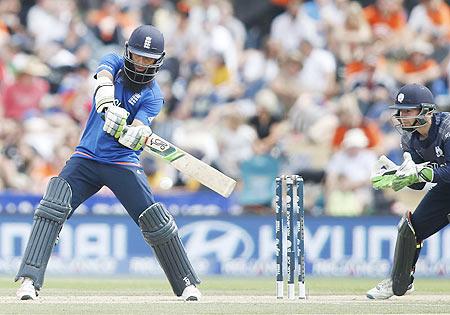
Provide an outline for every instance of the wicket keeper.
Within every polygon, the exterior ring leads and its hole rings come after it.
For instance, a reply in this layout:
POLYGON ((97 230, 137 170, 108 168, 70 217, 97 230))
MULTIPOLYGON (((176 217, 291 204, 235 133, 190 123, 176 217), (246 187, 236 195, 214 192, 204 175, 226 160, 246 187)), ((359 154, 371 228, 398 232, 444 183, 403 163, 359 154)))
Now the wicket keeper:
POLYGON ((427 87, 417 84, 409 84, 404 86, 398 91, 395 102, 390 108, 396 110, 393 119, 396 123, 396 127, 402 129, 401 147, 404 152, 404 161, 399 167, 382 155, 379 159, 376 172, 372 177, 373 188, 384 189, 392 188, 395 192, 407 187, 418 190, 429 188, 430 184, 434 184, 421 201, 414 212, 407 211, 398 225, 398 233, 394 256, 393 266, 390 278, 384 280, 367 292, 367 297, 371 299, 387 299, 394 295, 401 296, 414 291, 414 276, 415 266, 419 256, 423 241, 439 231, 449 224, 447 217, 450 211, 450 113, 436 112, 436 107, 432 93, 427 87))
POLYGON ((178 229, 173 217, 161 203, 155 202, 139 159, 145 140, 152 132, 149 126, 160 111, 164 102, 161 90, 154 78, 163 64, 165 55, 163 35, 158 29, 150 25, 143 25, 135 29, 126 43, 124 55, 110 54, 103 57, 96 71, 95 77, 97 82, 92 109, 79 145, 58 176, 51 179, 43 198, 35 211, 32 229, 22 261, 15 280, 21 280, 21 285, 17 292, 17 297, 22 300, 35 299, 43 284, 45 271, 55 242, 64 223, 79 205, 98 191, 104 186, 110 188, 140 229, 146 242, 152 247, 157 258, 169 281, 174 293, 186 300, 198 300, 201 295, 196 285, 200 282, 187 256, 178 234, 178 229))

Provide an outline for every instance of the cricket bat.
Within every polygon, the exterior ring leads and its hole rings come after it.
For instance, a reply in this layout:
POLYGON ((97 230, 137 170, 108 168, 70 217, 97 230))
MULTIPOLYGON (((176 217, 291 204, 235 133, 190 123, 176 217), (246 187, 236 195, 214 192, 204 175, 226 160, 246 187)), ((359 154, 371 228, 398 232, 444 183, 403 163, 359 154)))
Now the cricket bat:
POLYGON ((176 169, 198 181, 205 186, 225 197, 229 197, 236 185, 236 181, 214 168, 177 147, 154 133, 146 140, 146 142, 143 149, 153 155, 163 159, 172 164, 176 169))

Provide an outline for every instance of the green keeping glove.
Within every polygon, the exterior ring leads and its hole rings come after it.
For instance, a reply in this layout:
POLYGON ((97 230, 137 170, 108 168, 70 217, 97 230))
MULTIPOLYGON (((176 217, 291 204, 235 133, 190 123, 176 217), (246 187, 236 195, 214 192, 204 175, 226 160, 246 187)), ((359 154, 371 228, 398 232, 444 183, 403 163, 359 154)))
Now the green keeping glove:
POLYGON ((383 154, 378 160, 374 167, 372 171, 371 179, 372 185, 374 189, 386 189, 392 187, 392 183, 395 177, 395 174, 399 167, 399 166, 390 160, 383 154))
POLYGON ((398 191, 406 187, 416 183, 425 182, 432 182, 434 177, 433 169, 429 166, 429 162, 419 164, 415 164, 408 152, 404 152, 404 161, 395 174, 392 184, 393 191, 398 191))
POLYGON ((376 177, 372 179, 372 184, 373 188, 378 190, 382 189, 386 189, 392 187, 392 184, 395 177, 395 170, 393 171, 389 171, 380 176, 376 177))

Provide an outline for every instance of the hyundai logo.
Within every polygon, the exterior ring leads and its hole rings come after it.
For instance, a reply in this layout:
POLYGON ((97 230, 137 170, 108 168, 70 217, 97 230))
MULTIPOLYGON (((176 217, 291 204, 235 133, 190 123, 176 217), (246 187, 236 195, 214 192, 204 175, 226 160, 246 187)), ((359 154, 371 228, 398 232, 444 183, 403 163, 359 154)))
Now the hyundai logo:
POLYGON ((180 235, 190 258, 194 260, 200 258, 214 258, 223 263, 233 259, 248 259, 254 254, 254 244, 250 235, 242 228, 231 223, 217 220, 206 220, 193 223, 183 226, 180 230, 180 235))

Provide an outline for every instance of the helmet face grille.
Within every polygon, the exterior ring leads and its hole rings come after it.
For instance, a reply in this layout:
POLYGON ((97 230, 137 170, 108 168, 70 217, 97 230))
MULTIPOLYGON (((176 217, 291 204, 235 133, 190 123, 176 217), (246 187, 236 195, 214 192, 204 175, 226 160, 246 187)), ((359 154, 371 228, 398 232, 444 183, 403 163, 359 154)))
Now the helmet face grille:
POLYGON ((132 82, 138 84, 147 84, 151 82, 155 77, 162 65, 164 60, 164 52, 160 58, 156 60, 154 64, 149 65, 145 65, 138 63, 132 59, 130 50, 126 45, 124 56, 124 71, 128 79, 132 82), (141 71, 136 70, 136 67, 144 69, 141 71))
POLYGON ((417 129, 426 125, 429 122, 426 120, 426 116, 431 114, 435 112, 435 108, 422 107, 418 107, 416 108, 421 108, 421 111, 417 114, 419 115, 409 116, 400 116, 400 109, 393 115, 391 120, 392 120, 393 125, 397 130, 401 130, 409 132, 415 131, 417 129), (415 121, 414 125, 407 126, 403 123, 407 120, 411 119, 415 119, 415 121))

